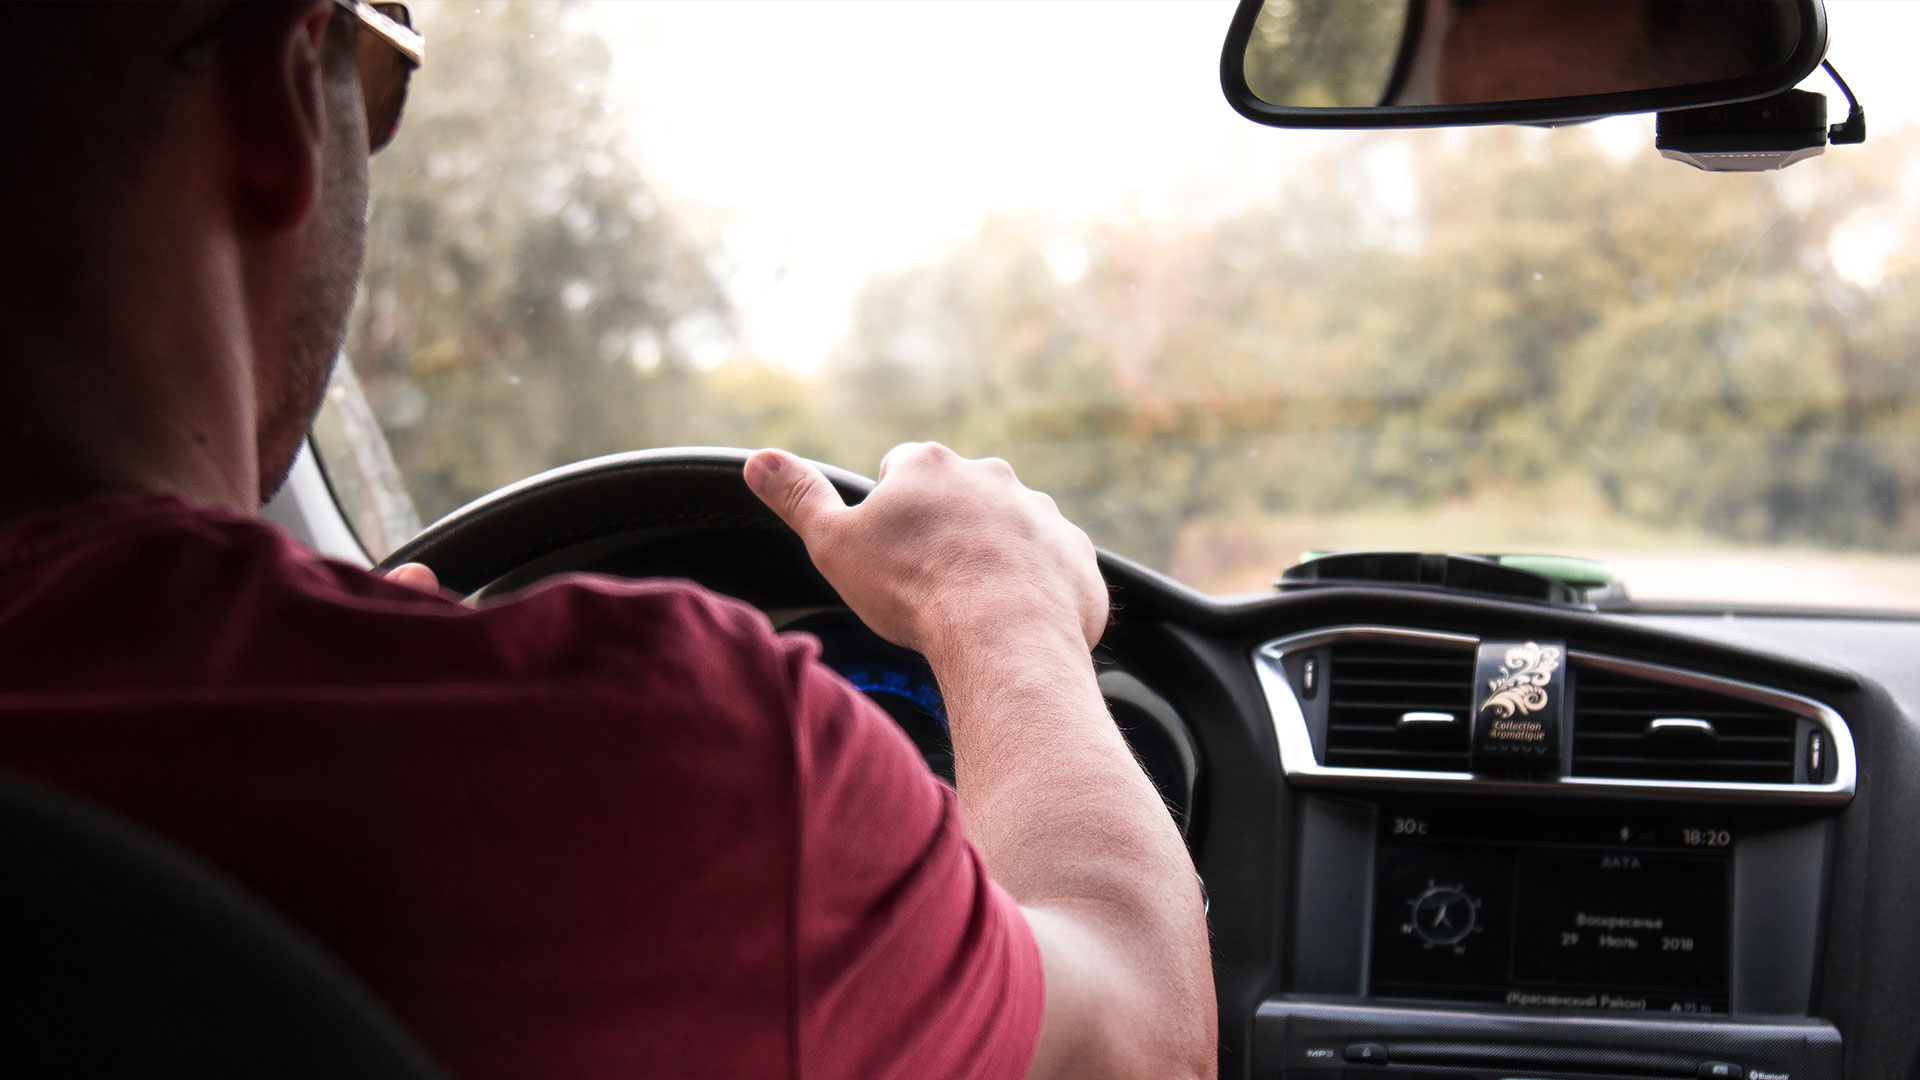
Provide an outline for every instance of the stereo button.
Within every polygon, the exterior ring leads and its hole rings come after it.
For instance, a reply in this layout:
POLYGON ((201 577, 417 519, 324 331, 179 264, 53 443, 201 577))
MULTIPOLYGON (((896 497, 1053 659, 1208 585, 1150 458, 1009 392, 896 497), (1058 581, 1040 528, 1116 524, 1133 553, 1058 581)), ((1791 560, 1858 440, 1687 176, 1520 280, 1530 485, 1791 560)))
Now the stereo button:
POLYGON ((1364 1043, 1346 1046, 1344 1056, 1347 1061, 1360 1063, 1383 1064, 1388 1063, 1386 1047, 1380 1044, 1364 1043))
POLYGON ((1722 1062, 1708 1062, 1700 1065, 1697 1076, 1710 1080, 1742 1080, 1743 1072, 1740 1066, 1734 1064, 1722 1062))

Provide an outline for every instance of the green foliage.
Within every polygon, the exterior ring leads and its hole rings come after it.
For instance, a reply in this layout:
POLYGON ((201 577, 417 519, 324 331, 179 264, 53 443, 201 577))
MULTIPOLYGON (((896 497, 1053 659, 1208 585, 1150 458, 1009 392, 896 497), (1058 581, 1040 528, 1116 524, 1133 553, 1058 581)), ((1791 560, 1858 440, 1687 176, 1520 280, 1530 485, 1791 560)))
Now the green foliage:
POLYGON ((1893 206, 1913 133, 1889 135, 1877 158, 1824 160, 1852 201, 1789 202, 1785 177, 1699 175, 1646 153, 1617 160, 1581 133, 1505 131, 1454 139, 1400 135, 1421 213, 1409 232, 1383 226, 1375 198, 1332 158, 1275 201, 1198 234, 1159 235, 1145 226, 1088 233, 1090 271, 1067 285, 1040 274, 1043 232, 991 226, 947 262, 872 288, 846 363, 832 373, 843 394, 878 399, 903 387, 922 406, 881 437, 935 437, 1008 457, 1106 544, 1164 566, 1184 525, 1197 518, 1417 507, 1487 491, 1540 489, 1573 482, 1601 490, 1614 514, 1751 541, 1919 549, 1916 385, 1911 271, 1865 290, 1835 272, 1828 247, 1843 208, 1870 213, 1893 206))

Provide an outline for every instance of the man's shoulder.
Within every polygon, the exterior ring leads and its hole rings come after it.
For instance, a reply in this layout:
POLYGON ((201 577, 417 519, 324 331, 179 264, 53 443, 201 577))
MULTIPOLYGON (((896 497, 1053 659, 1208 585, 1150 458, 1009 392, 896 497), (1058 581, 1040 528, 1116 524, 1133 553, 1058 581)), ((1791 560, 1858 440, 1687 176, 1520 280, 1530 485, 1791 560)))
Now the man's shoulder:
POLYGON ((83 659, 91 683, 262 686, 293 684, 343 687, 492 685, 524 691, 634 686, 635 680, 664 679, 679 685, 722 685, 777 696, 790 672, 792 644, 777 637, 761 612, 688 582, 563 575, 503 598, 473 606, 387 581, 352 565, 318 557, 269 524, 165 499, 106 500, 18 523, 0 532, 0 648, 19 661, 39 656, 38 669, 49 682, 72 677, 76 643, 93 642, 83 659))

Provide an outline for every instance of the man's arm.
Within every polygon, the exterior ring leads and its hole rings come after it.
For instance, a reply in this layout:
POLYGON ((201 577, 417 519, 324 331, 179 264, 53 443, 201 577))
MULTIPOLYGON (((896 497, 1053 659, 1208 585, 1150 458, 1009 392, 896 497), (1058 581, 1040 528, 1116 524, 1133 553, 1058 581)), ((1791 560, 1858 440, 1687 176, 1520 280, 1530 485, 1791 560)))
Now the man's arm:
POLYGON ((1045 1015, 1030 1077, 1211 1077, 1217 1069, 1214 1001, 1205 923, 1193 868, 1175 825, 1106 711, 1089 656, 1107 620, 1107 596, 1090 541, 1045 496, 1023 488, 1005 462, 964 460, 938 444, 908 444, 887 455, 876 490, 857 507, 847 508, 820 472, 789 454, 764 450, 747 464, 748 484, 804 539, 815 562, 857 615, 882 636, 929 658, 945 696, 955 748, 957 785, 969 835, 998 883, 1020 903, 1041 953, 1046 979, 1045 1015))

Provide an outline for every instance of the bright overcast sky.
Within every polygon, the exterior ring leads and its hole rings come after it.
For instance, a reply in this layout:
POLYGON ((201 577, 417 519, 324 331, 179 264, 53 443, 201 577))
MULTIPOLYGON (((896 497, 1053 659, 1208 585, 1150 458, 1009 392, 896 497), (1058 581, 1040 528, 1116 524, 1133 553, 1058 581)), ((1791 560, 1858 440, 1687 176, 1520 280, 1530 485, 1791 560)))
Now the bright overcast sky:
MULTIPOLYGON (((1007 0, 857 0, 837 3, 602 0, 585 11, 614 51, 616 93, 633 120, 636 146, 652 179, 695 224, 721 240, 740 272, 734 285, 749 346, 767 360, 810 368, 841 338, 855 293, 870 274, 934 257, 996 211, 1035 211, 1068 218, 1110 215, 1203 219, 1273 191, 1290 155, 1311 141, 1346 135, 1264 129, 1234 115, 1219 89, 1216 62, 1233 0, 1116 0, 1038 3, 1007 0)), ((1920 4, 1909 0, 1831 0, 1832 59, 1865 102, 1875 129, 1910 121, 1917 96, 1909 51, 1920 36, 1920 4)), ((1610 144, 1651 146, 1651 121, 1631 118, 1605 132, 1610 144)))

